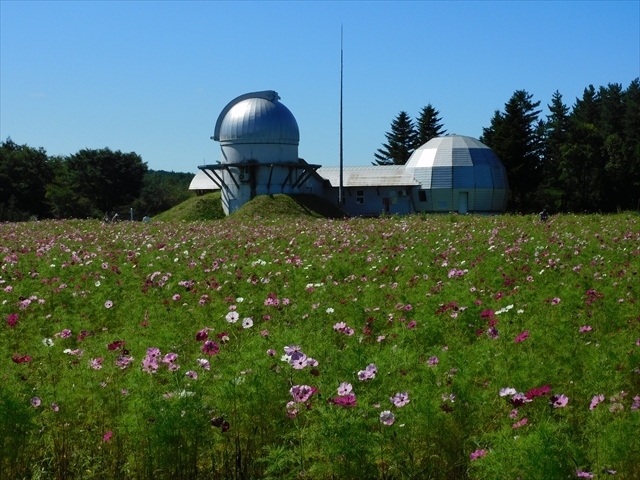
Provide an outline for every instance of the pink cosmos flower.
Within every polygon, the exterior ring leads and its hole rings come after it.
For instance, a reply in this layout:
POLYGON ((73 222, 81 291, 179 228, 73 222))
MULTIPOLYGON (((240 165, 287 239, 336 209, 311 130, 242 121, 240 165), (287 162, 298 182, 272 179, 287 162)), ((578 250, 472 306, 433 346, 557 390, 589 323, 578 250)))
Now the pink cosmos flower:
POLYGON ((99 370, 102 368, 102 364, 104 360, 104 358, 100 357, 98 358, 94 358, 90 360, 90 367, 95 370, 99 370))
POLYGON ((207 340, 208 338, 208 330, 209 329, 205 328, 199 331, 198 331, 195 337, 196 341, 198 341, 202 342, 207 340))
POLYGON ((407 324, 407 328, 410 329, 412 329, 416 327, 417 326, 417 322, 413 320, 407 324))
POLYGON ((375 378, 377 372, 377 368, 375 364, 374 365, 373 363, 368 365, 365 369, 358 372, 358 376, 359 380, 363 381, 370 380, 374 378, 375 378))
POLYGON ((196 371, 191 370, 189 371, 188 371, 184 374, 189 378, 196 380, 198 379, 198 375, 196 371))
POLYGON ((528 419, 526 417, 517 422, 512 425, 512 428, 515 429, 519 428, 527 424, 528 423, 528 419))
POLYGON ((317 390, 317 388, 306 385, 293 385, 289 391, 293 398, 295 402, 302 403, 306 402, 317 390))
POLYGON ((551 404, 555 408, 562 408, 566 406, 569 400, 564 394, 558 394, 560 395, 555 395, 551 397, 550 405, 551 404))
POLYGON ((31 404, 34 408, 38 408, 41 404, 41 400, 39 397, 35 396, 36 397, 31 398, 30 402, 31 404))
POLYGON ((271 356, 275 356, 276 355, 276 351, 273 349, 268 349, 267 351, 267 355, 271 356))
POLYGON ((286 405, 287 412, 287 416, 290 418, 294 418, 297 416, 298 410, 296 407, 296 402, 292 401, 289 401, 286 405))
POLYGON ((199 366, 206 370, 210 370, 210 364, 208 360, 204 359, 198 359, 197 362, 199 366))
POLYGON ((588 332, 593 330, 591 326, 587 325, 583 325, 585 326, 580 327, 579 332, 582 333, 588 332))
POLYGON ((62 331, 55 334, 54 333, 54 338, 64 338, 62 339, 68 338, 70 337, 72 333, 71 330, 67 329, 63 329, 62 331))
POLYGON ((470 461, 474 461, 482 457, 486 456, 487 453, 486 450, 482 449, 478 449, 470 454, 470 461))
POLYGON ((172 297, 173 300, 176 301, 180 300, 181 298, 180 294, 174 294, 172 297))
POLYGON ((494 326, 490 326, 487 331, 487 335, 492 339, 494 340, 499 338, 499 334, 498 329, 494 326))
POLYGON ((28 355, 22 355, 18 353, 15 353, 12 357, 12 361, 15 363, 19 364, 24 363, 29 363, 32 361, 32 357, 28 355))
POLYGON ((527 392, 525 394, 528 399, 533 399, 533 398, 549 394, 551 390, 551 389, 550 385, 544 385, 542 386, 533 388, 527 392))
POLYGON ((551 305, 556 305, 560 303, 561 301, 561 299, 557 297, 556 297, 551 300, 551 305))
POLYGON ((407 392, 398 392, 392 397, 390 397, 390 401, 397 407, 401 407, 407 405, 410 401, 407 392))
POLYGON ((605 398, 603 394, 598 394, 600 395, 595 395, 592 399, 589 408, 590 410, 594 410, 598 404, 602 402, 605 398))
POLYGON ((51 406, 51 407, 54 412, 58 412, 59 411, 59 407, 56 403, 52 403, 51 406))
POLYGON ((332 403, 339 406, 345 407, 345 408, 357 406, 356 396, 352 394, 348 394, 343 396, 338 396, 331 400, 332 403))
POLYGON ((381 423, 388 426, 392 425, 395 421, 395 419, 394 414, 390 411, 386 410, 381 412, 379 418, 381 423))
POLYGON ((526 397, 527 396, 520 392, 518 393, 517 393, 510 399, 510 403, 516 407, 524 405, 525 403, 529 403, 533 401, 532 400, 526 397))
POLYGON ((342 382, 339 386, 337 390, 338 395, 340 396, 344 396, 350 394, 352 391, 352 386, 351 384, 346 382, 342 382))
POLYGON ((576 472, 576 476, 579 478, 594 478, 594 475, 591 473, 580 470, 577 470, 576 472))
POLYGON ((294 369, 300 370, 306 367, 307 365, 307 358, 305 354, 298 352, 291 357, 290 365, 291 364, 292 365, 294 369))
POLYGON ((112 437, 113 435, 113 431, 107 431, 103 436, 103 442, 105 443, 109 441, 112 437))
POLYGON ((432 356, 434 357, 430 357, 427 361, 427 365, 431 367, 438 365, 439 361, 439 360, 437 356, 432 356))
POLYGON ((175 353, 171 352, 172 353, 167 353, 164 357, 161 362, 166 364, 170 364, 176 361, 178 357, 179 356, 175 353))
POLYGON ((520 343, 527 339, 529 336, 529 331, 524 331, 515 338, 514 341, 516 343, 520 343))

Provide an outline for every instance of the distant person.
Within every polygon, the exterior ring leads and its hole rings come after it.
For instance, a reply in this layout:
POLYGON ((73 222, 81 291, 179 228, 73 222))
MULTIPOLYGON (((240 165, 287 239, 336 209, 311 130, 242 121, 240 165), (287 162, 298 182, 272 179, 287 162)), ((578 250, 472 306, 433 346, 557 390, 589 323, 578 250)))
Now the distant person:
POLYGON ((109 213, 107 212, 106 212, 103 219, 104 223, 109 223, 110 219, 109 217, 109 213))
POLYGON ((147 215, 145 215, 142 220, 143 220, 144 223, 149 223, 150 221, 150 217, 147 215))
POLYGON ((549 216, 549 214, 546 208, 545 208, 539 213, 540 221, 545 222, 548 220, 549 216))
POLYGON ((119 218, 118 213, 115 213, 111 221, 113 223, 114 223, 118 222, 119 218))

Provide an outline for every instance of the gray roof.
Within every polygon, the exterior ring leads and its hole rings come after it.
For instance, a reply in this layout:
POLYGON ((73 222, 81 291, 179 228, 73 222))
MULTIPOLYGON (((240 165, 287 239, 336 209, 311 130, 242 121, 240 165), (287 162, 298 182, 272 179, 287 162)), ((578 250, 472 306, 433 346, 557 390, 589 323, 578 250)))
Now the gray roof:
MULTIPOLYGON (((391 166, 351 166, 343 168, 343 185, 346 187, 397 187, 419 185, 419 182, 414 179, 412 173, 406 171, 404 165, 395 165, 391 166)), ((333 187, 338 187, 339 183, 340 167, 323 167, 316 170, 319 175, 330 182, 333 187)))
POLYGON ((276 144, 299 145, 299 128, 294 116, 288 108, 279 102, 279 95, 273 91, 251 93, 239 96, 230 102, 221 112, 216 123, 213 139, 219 141, 221 145, 238 144, 276 144))

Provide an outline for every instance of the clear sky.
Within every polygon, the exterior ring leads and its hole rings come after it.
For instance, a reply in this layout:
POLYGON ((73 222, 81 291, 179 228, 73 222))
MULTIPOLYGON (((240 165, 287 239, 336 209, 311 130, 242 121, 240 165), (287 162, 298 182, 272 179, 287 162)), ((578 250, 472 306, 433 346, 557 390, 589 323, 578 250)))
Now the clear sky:
POLYGON ((447 132, 479 137, 496 110, 501 110, 516 90, 526 89, 545 109, 556 89, 570 107, 588 85, 600 86, 619 82, 625 89, 640 73, 640 1, 410 1, 261 2, 151 1, 0 1, 0 139, 45 149, 49 155, 70 155, 83 148, 104 148, 139 153, 151 169, 196 172, 199 165, 220 160, 219 143, 210 140, 218 114, 234 97, 251 91, 276 90, 298 121, 301 137, 298 155, 310 162, 332 167, 339 163, 340 29, 344 27, 344 165, 369 165, 396 115, 404 109, 413 119, 430 102, 441 114, 447 132))

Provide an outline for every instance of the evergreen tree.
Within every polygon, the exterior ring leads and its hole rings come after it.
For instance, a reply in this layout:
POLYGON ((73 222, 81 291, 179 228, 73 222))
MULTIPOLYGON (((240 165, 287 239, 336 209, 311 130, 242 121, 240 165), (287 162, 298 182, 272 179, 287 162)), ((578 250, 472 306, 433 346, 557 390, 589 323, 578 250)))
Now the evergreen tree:
POLYGON ((554 210, 562 208, 562 201, 564 190, 560 178, 561 150, 563 145, 567 143, 570 118, 570 109, 564 104, 560 93, 556 91, 552 96, 551 104, 546 106, 550 112, 543 127, 543 162, 542 167, 543 173, 540 187, 537 194, 538 202, 546 208, 554 210))
POLYGON ((376 160, 372 163, 375 165, 404 165, 407 161, 415 149, 417 138, 416 130, 413 122, 409 116, 405 111, 401 111, 391 124, 391 132, 384 133, 387 141, 374 155, 376 160))
POLYGON ((542 175, 542 169, 541 158, 542 150, 541 125, 538 119, 540 102, 532 102, 532 95, 523 90, 517 90, 505 105, 504 112, 496 111, 491 121, 491 126, 483 129, 483 134, 480 140, 494 150, 506 168, 510 189, 510 197, 509 201, 510 209, 520 211, 533 211, 539 206, 534 201, 531 194, 538 188, 542 175))
POLYGON ((430 103, 423 107, 417 120, 417 137, 416 148, 420 147, 432 139, 446 134, 446 130, 443 127, 442 120, 439 116, 440 114, 430 103))

